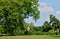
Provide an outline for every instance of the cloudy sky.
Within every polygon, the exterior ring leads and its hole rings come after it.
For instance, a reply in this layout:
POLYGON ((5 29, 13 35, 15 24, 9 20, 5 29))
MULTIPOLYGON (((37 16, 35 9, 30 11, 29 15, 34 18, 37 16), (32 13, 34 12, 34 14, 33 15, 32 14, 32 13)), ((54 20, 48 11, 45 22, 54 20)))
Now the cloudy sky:
POLYGON ((26 22, 29 23, 27 22, 32 23, 30 22, 34 23, 35 26, 39 26, 44 25, 42 24, 46 21, 49 21, 49 15, 52 14, 58 19, 60 20, 60 0, 39 0, 39 6, 40 4, 39 8, 40 14, 40 19, 36 20, 38 21, 36 22, 35 23, 31 16, 29 19, 25 19, 26 22))

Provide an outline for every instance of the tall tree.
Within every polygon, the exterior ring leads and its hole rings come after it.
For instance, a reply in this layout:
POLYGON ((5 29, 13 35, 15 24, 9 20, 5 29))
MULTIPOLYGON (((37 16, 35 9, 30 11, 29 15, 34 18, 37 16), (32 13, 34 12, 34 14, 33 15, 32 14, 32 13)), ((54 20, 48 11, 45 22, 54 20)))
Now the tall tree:
POLYGON ((14 30, 18 27, 22 28, 21 29, 22 31, 24 27, 23 26, 24 19, 30 17, 28 16, 32 16, 34 20, 37 20, 39 17, 40 12, 38 10, 38 0, 0 0, 0 22, 1 20, 0 24, 1 22, 3 26, 4 24, 4 33, 9 34, 14 34, 15 31, 14 30))
POLYGON ((55 30, 60 28, 60 22, 55 16, 51 15, 50 16, 50 23, 54 29, 55 30))

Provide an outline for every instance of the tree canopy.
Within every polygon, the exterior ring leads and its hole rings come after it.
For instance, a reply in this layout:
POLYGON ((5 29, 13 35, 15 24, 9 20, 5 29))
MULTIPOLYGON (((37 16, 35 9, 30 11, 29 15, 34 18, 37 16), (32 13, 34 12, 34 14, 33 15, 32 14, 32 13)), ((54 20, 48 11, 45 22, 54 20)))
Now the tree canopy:
POLYGON ((0 23, 3 27, 4 31, 4 33, 8 34, 6 33, 11 34, 12 34, 16 31, 13 31, 18 27, 20 27, 23 31, 23 27, 24 19, 30 17, 28 16, 32 16, 34 20, 37 20, 39 18, 40 12, 38 10, 38 0, 0 0, 0 23))

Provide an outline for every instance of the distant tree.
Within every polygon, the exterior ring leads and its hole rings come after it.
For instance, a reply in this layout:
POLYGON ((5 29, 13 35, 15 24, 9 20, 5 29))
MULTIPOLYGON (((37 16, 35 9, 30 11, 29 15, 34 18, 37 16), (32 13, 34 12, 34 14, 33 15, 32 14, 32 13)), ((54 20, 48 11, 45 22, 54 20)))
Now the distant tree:
POLYGON ((50 16, 50 23, 54 30, 60 29, 60 22, 55 16, 51 15, 50 16))
POLYGON ((34 29, 34 31, 42 31, 42 30, 41 26, 35 26, 34 29))
POLYGON ((43 32, 47 32, 52 29, 52 27, 48 21, 45 21, 45 22, 42 27, 43 31, 43 32))

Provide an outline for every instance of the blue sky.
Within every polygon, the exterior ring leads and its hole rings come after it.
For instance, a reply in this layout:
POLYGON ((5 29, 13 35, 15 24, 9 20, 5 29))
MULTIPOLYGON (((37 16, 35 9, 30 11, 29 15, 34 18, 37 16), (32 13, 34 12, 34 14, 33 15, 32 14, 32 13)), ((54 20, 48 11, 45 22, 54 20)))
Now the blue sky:
POLYGON ((36 20, 38 21, 36 23, 32 18, 31 16, 29 19, 25 19, 25 20, 27 23, 31 23, 32 22, 35 26, 39 26, 44 25, 42 24, 46 21, 49 21, 49 15, 52 14, 58 19, 60 20, 60 0, 39 0, 39 9, 38 9, 40 12, 40 19, 36 20))

